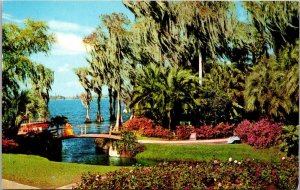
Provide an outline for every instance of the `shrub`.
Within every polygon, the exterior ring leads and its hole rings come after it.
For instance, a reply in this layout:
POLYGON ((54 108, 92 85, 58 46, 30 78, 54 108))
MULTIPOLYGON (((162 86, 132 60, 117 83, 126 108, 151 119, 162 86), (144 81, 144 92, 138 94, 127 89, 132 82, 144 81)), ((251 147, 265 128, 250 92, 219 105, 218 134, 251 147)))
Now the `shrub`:
POLYGON ((6 138, 3 134, 2 136, 2 152, 6 153, 13 152, 17 149, 19 145, 18 144, 15 140, 6 138))
POLYGON ((152 137, 166 138, 170 138, 171 137, 171 133, 169 129, 166 129, 160 126, 156 126, 155 128, 151 127, 152 128, 148 127, 143 129, 142 134, 143 136, 152 137))
POLYGON ((116 147, 117 145, 118 153, 121 154, 128 151, 130 155, 130 157, 134 157, 137 153, 144 151, 143 146, 138 145, 137 140, 136 142, 136 137, 134 133, 127 131, 122 131, 121 134, 122 139, 115 142, 116 147))
POLYGON ((192 126, 176 126, 176 132, 175 132, 177 139, 185 140, 190 138, 191 133, 195 132, 195 128, 192 126))
POLYGON ((215 132, 213 128, 211 127, 213 126, 202 126, 198 128, 195 128, 197 139, 205 139, 214 138, 215 136, 215 132))
POLYGON ((232 125, 227 124, 229 123, 224 123, 222 122, 220 123, 216 126, 212 129, 214 129, 214 132, 215 136, 213 137, 218 138, 229 137, 233 135, 234 126, 232 125))
POLYGON ((298 156, 299 140, 299 125, 297 126, 290 125, 288 126, 284 126, 282 130, 282 134, 281 138, 282 142, 280 145, 282 151, 287 153, 288 156, 295 155, 293 156, 298 156))
POLYGON ((261 119, 260 121, 252 123, 246 120, 239 124, 235 131, 237 135, 241 138, 242 142, 248 143, 248 144, 257 148, 266 148, 271 146, 275 144, 280 136, 282 128, 281 128, 280 124, 275 123, 270 121, 266 119, 261 119))
POLYGON ((154 127, 154 121, 145 117, 142 117, 138 118, 134 118, 125 122, 123 126, 124 128, 124 129, 132 131, 130 130, 137 130, 135 131, 142 130, 152 128, 154 127))
POLYGON ((296 189, 298 184, 298 163, 293 160, 284 160, 280 163, 271 163, 259 162, 248 159, 243 161, 229 162, 229 161, 222 163, 220 161, 216 160, 208 162, 168 162, 160 163, 154 166, 148 167, 137 167, 133 169, 127 168, 112 172, 103 175, 97 174, 86 174, 82 176, 82 180, 75 189, 153 189, 296 189))

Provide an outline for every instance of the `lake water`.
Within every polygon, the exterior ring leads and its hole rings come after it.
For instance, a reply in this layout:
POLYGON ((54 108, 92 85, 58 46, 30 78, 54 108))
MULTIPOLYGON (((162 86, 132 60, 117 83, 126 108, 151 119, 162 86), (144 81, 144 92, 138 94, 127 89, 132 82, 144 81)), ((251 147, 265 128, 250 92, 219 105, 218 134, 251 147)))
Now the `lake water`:
MULTIPOLYGON (((86 109, 82 104, 80 100, 50 100, 49 105, 50 116, 52 117, 60 115, 66 116, 69 120, 73 128, 75 134, 80 134, 80 126, 87 126, 87 133, 104 133, 109 131, 110 122, 109 121, 109 99, 104 97, 101 101, 101 113, 104 120, 101 124, 94 122, 90 124, 84 124, 86 113, 86 109)), ((103 153, 98 152, 95 147, 94 138, 75 138, 63 140, 62 147, 62 162, 68 162, 89 164, 100 165, 132 165, 136 163, 133 159, 110 157, 103 153)), ((96 119, 97 107, 97 101, 95 100, 91 102, 90 118, 92 122, 96 119)), ((126 114, 122 113, 122 118, 124 122, 130 117, 130 113, 126 114)), ((122 110, 124 109, 124 105, 122 105, 122 110)))

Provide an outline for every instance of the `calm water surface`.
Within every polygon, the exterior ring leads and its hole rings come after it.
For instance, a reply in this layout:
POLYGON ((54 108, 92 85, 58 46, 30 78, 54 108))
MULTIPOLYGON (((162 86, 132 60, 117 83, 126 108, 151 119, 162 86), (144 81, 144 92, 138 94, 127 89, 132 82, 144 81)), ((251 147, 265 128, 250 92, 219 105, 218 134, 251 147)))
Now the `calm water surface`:
MULTIPOLYGON (((131 165, 135 164, 135 160, 125 158, 121 158, 109 157, 108 155, 98 152, 95 147, 94 138, 76 138, 70 139, 63 140, 62 157, 62 162, 68 162, 89 164, 100 165, 131 165)), ((100 124, 94 122, 90 124, 84 124, 86 109, 82 104, 80 100, 50 100, 49 104, 50 116, 52 117, 60 115, 67 116, 73 128, 75 134, 80 134, 80 126, 87 126, 87 133, 104 133, 109 131, 109 98, 105 98, 101 100, 101 114, 105 121, 100 124)), ((90 117, 92 121, 95 120, 97 111, 97 101, 95 100, 91 102, 90 117)), ((130 117, 130 113, 124 114, 123 112, 122 117, 123 121, 126 121, 130 117)), ((122 110, 125 108, 122 104, 122 110)))

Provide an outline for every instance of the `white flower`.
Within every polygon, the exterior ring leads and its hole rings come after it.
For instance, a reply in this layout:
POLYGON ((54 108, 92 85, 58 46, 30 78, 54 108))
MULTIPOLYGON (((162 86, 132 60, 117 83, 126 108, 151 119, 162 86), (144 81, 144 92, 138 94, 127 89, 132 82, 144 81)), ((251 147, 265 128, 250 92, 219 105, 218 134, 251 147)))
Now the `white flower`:
POLYGON ((222 185, 219 181, 218 186, 219 187, 223 186, 222 185))
POLYGON ((287 158, 283 157, 282 156, 282 160, 285 160, 287 158))
POLYGON ((239 165, 241 165, 241 162, 238 162, 239 165))
POLYGON ((232 160, 231 156, 229 159, 229 162, 233 161, 232 160))
POLYGON ((237 163, 239 161, 235 160, 234 159, 234 163, 237 163))
POLYGON ((220 166, 223 166, 222 162, 221 164, 220 162, 220 166))
POLYGON ((216 178, 214 178, 214 181, 216 181, 216 178))

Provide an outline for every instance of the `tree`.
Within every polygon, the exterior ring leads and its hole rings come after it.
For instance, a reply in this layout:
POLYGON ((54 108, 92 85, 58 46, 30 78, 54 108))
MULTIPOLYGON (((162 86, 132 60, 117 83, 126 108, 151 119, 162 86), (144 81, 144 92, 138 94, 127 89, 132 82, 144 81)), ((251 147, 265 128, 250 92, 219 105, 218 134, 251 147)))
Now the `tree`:
POLYGON ((82 103, 86 108, 86 114, 85 123, 90 123, 90 113, 89 115, 90 109, 90 101, 92 100, 92 96, 90 91, 91 87, 91 83, 88 77, 89 73, 88 69, 86 67, 83 67, 75 69, 75 74, 78 76, 80 84, 81 84, 85 91, 85 93, 80 94, 80 98, 82 103))
POLYGON ((297 2, 285 1, 287 2, 272 2, 270 1, 266 2, 260 1, 262 2, 244 2, 245 7, 251 16, 253 25, 257 28, 258 32, 260 35, 261 40, 264 45, 264 54, 268 56, 268 49, 272 47, 276 55, 278 55, 279 51, 283 48, 288 44, 295 44, 296 40, 299 39, 299 3, 297 2))
POLYGON ((112 68, 114 79, 113 77, 112 83, 110 83, 116 91, 117 93, 117 100, 118 98, 117 107, 117 117, 116 121, 115 130, 118 131, 120 126, 122 125, 121 122, 121 100, 122 80, 121 73, 122 67, 122 63, 125 57, 127 48, 128 42, 126 39, 127 35, 128 35, 125 26, 128 22, 127 18, 122 14, 118 14, 114 13, 110 15, 104 15, 102 16, 102 20, 103 24, 107 27, 109 33, 108 54, 109 61, 113 64, 113 70, 112 68))
MULTIPOLYGON (((34 21, 29 19, 24 22, 24 27, 22 28, 14 24, 3 24, 2 33, 2 48, 3 52, 2 73, 2 91, 3 95, 2 104, 4 112, 3 112, 3 130, 16 129, 19 123, 16 119, 26 112, 26 105, 33 101, 31 101, 27 91, 21 91, 21 85, 26 86, 31 81, 35 80, 40 73, 37 64, 30 59, 30 55, 40 52, 44 53, 48 53, 54 40, 53 34, 47 34, 48 27, 44 22, 38 21, 34 21), (21 104, 16 102, 24 102, 27 104, 21 104)), ((33 111, 41 108, 35 107, 33 111)), ((13 136, 17 135, 13 132, 13 136)), ((44 112, 47 111, 45 107, 44 112)))
POLYGON ((98 77, 97 75, 94 71, 90 71, 90 73, 92 77, 91 81, 91 85, 93 89, 93 90, 97 95, 97 111, 96 122, 102 122, 104 121, 102 116, 101 113, 101 104, 100 104, 102 93, 102 87, 103 83, 99 75, 98 77))
POLYGON ((287 122, 293 124, 297 124, 299 111, 298 107, 299 101, 299 75, 298 71, 299 47, 299 42, 298 41, 291 51, 288 49, 292 48, 288 46, 279 52, 279 63, 274 57, 262 59, 260 63, 253 68, 253 70, 247 79, 244 94, 246 106, 246 110, 250 112, 255 112, 273 119, 287 122))

